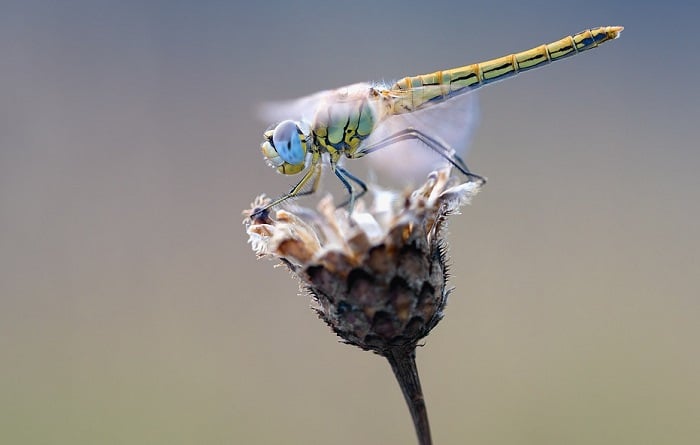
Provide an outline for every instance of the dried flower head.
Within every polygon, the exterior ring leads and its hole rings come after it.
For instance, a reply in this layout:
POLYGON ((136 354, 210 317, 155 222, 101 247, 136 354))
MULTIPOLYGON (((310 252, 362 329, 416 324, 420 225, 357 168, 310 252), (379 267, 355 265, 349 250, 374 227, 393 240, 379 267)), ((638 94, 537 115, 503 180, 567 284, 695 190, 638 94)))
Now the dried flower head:
POLYGON ((415 361, 415 346, 442 318, 449 291, 447 287, 446 242, 443 237, 447 216, 455 212, 481 189, 483 181, 460 183, 451 177, 449 168, 430 174, 426 183, 411 193, 400 193, 373 189, 374 198, 371 208, 360 200, 351 216, 346 209, 336 209, 329 195, 321 200, 316 211, 300 207, 289 207, 279 210, 273 218, 268 211, 261 211, 271 201, 263 196, 257 198, 250 209, 245 212, 247 232, 254 251, 261 257, 277 258, 287 265, 313 297, 315 311, 345 342, 373 351, 387 358, 400 386, 412 417, 419 443, 425 445, 432 444, 426 407, 415 361))
POLYGON ((260 256, 278 258, 286 264, 313 296, 315 311, 345 342, 385 355, 394 347, 413 349, 419 340, 427 335, 442 317, 449 291, 446 286, 447 269, 445 255, 446 243, 443 237, 446 218, 479 191, 482 182, 460 183, 450 176, 450 168, 430 174, 426 183, 408 195, 374 189, 371 209, 360 201, 351 216, 345 209, 336 209, 330 196, 323 198, 318 205, 318 211, 297 207, 278 210, 274 218, 266 213, 255 213, 269 201, 263 197, 257 198, 252 209, 246 212, 247 232, 254 251, 260 256))

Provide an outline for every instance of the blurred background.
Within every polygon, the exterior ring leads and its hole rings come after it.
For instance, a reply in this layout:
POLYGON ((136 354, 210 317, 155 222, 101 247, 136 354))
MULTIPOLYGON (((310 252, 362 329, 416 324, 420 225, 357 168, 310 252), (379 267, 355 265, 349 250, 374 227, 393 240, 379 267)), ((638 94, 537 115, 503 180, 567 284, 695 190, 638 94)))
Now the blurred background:
POLYGON ((263 162, 258 146, 267 123, 254 114, 260 102, 292 98, 360 81, 389 80, 479 61, 526 49, 593 26, 625 25, 623 37, 598 49, 481 90, 481 122, 467 160, 472 170, 490 178, 486 189, 449 225, 454 291, 445 317, 417 354, 436 444, 695 444, 700 442, 700 239, 699 60, 695 53, 697 7, 683 1, 531 2, 375 2, 71 1, 4 1, 0 7, 0 442, 7 444, 352 444, 415 443, 409 414, 386 361, 341 343, 315 315, 288 272, 267 260, 256 260, 246 239, 241 213, 258 193, 281 194, 295 179, 278 175, 263 162))

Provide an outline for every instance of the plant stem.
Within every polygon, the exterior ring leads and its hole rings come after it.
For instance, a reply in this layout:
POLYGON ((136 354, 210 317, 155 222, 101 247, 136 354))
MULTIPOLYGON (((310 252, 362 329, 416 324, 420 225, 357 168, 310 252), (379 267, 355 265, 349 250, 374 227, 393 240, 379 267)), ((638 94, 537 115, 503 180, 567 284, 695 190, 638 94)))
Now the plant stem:
POLYGON ((421 387, 415 360, 415 346, 409 347, 395 347, 386 351, 385 356, 388 360, 397 379, 402 391, 412 417, 418 440, 419 445, 431 445, 432 443, 426 407, 421 387))

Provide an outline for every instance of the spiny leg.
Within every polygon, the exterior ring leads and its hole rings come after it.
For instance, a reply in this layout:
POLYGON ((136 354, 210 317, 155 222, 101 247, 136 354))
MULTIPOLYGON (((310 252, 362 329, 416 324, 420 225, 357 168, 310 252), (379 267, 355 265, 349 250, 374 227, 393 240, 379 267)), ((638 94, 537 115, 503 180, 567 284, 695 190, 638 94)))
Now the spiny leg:
MULTIPOLYGON (((311 187, 309 189, 302 191, 298 191, 293 197, 299 197, 304 196, 312 194, 316 192, 318 188, 322 174, 322 164, 317 164, 313 167, 316 171, 311 187)), ((296 184, 295 189, 301 190, 306 184, 296 184)))
POLYGON ((286 194, 276 199, 262 208, 256 209, 251 215, 251 219, 261 218, 266 214, 269 209, 280 204, 288 199, 314 193, 317 189, 320 181, 322 164, 318 163, 313 165, 307 171, 299 182, 286 194), (312 177, 314 178, 311 188, 308 190, 302 191, 312 177))
POLYGON ((428 135, 412 127, 408 127, 376 143, 360 149, 354 157, 360 157, 399 142, 412 139, 417 139, 448 161, 462 173, 472 179, 485 183, 486 179, 477 174, 470 172, 466 164, 461 157, 456 154, 455 150, 448 147, 444 144, 428 135))
POLYGON ((358 185, 359 185, 362 190, 357 194, 355 194, 354 189, 349 189, 350 195, 349 199, 345 201, 337 207, 343 207, 349 205, 350 212, 352 212, 354 206, 354 202, 361 197, 368 191, 368 187, 364 182, 354 175, 347 170, 339 166, 336 166, 336 176, 338 176, 345 185, 346 183, 339 175, 339 174, 351 180, 358 185))
POLYGON ((341 207, 349 203, 349 207, 348 209, 350 213, 352 213, 355 197, 354 190, 349 182, 345 177, 346 171, 340 167, 336 166, 334 169, 335 174, 341 182, 346 189, 349 195, 349 199, 340 206, 341 207))

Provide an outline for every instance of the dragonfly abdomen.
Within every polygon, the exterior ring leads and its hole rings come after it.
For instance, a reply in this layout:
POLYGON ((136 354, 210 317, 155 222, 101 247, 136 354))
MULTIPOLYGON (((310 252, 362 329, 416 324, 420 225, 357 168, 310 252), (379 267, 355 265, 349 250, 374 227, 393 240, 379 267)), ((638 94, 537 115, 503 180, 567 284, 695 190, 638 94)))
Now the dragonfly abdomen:
POLYGON ((617 38, 623 28, 618 26, 608 26, 583 31, 572 36, 567 36, 557 41, 520 52, 483 62, 422 75, 404 78, 394 84, 390 89, 396 91, 403 91, 407 94, 397 96, 394 112, 399 113, 415 111, 425 104, 431 102, 441 101, 480 87, 550 63, 596 47, 603 42, 617 38))

